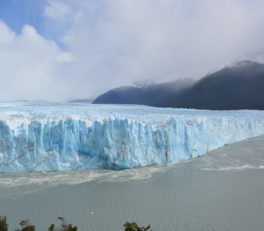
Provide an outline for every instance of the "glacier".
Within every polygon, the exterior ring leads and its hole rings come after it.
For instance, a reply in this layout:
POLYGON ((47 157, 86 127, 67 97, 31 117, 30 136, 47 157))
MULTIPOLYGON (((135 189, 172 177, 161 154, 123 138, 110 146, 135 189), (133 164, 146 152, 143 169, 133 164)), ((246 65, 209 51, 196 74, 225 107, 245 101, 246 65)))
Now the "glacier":
POLYGON ((175 163, 200 156, 225 145, 264 134, 264 111, 241 110, 237 111, 217 111, 167 108, 156 108, 144 106, 120 105, 93 105, 77 104, 33 103, 20 102, 14 103, 1 103, 0 104, 0 172, 58 171, 85 169, 112 169, 116 170, 168 163, 175 163))

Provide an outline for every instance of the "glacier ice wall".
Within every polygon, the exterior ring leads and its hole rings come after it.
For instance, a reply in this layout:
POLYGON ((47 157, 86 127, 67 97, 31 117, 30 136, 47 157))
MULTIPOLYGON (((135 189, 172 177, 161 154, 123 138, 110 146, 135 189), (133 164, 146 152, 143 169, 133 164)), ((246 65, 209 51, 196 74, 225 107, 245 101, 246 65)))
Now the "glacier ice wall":
POLYGON ((98 168, 107 169, 119 169, 136 167, 187 160, 204 154, 223 145, 264 134, 264 111, 213 111, 178 109, 166 109, 141 106, 87 105, 44 105, 40 106, 32 105, 6 105, 0 105, 0 172, 37 171, 62 171, 66 170, 98 168))

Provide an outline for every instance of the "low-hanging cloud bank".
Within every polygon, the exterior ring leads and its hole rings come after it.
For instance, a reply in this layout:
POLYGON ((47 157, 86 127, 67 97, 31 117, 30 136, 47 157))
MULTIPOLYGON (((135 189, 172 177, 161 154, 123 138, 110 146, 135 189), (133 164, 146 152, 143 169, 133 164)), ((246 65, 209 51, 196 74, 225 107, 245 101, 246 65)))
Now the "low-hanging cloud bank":
POLYGON ((220 1, 202 0, 198 1, 192 0, 86 0, 48 0, 46 6, 43 10, 44 22, 47 31, 54 36, 54 41, 48 40, 41 35, 30 25, 25 25, 20 35, 12 32, 4 22, 0 22, 0 99, 37 99, 60 100, 94 96, 110 88, 138 81, 154 80, 158 81, 189 77, 189 76, 198 77, 207 72, 215 69, 232 61, 243 53, 263 47, 264 35, 264 16, 262 12, 264 8, 264 2, 260 0, 253 1, 245 0, 226 0, 220 1), (55 41, 60 41, 64 47, 58 45, 55 41))

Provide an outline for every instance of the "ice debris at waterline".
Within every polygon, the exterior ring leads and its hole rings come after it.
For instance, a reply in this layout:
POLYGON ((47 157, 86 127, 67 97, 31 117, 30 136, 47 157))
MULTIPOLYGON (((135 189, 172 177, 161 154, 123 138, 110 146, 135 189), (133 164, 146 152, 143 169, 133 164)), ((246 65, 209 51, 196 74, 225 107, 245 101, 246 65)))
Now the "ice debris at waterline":
POLYGON ((129 168, 181 161, 196 157, 227 144, 264 134, 264 111, 215 111, 156 108, 141 106, 95 105, 89 105, 45 104, 41 105, 23 104, 8 104, 0 104, 0 172, 37 171, 60 171, 78 169, 120 169, 129 168))

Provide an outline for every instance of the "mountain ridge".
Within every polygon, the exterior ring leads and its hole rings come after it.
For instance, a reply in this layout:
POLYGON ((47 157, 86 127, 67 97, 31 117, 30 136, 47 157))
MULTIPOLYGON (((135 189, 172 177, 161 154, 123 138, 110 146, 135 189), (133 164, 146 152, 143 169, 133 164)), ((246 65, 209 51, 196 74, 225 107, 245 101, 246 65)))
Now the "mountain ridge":
POLYGON ((130 104, 141 104, 150 106, 165 107, 190 108, 197 109, 227 110, 246 109, 255 109, 264 110, 264 64, 259 63, 249 60, 242 60, 231 65, 225 67, 213 73, 207 74, 202 78, 195 82, 190 81, 188 82, 174 82, 159 84, 155 84, 145 87, 123 87, 112 89, 101 95, 94 100, 93 103, 130 104))

